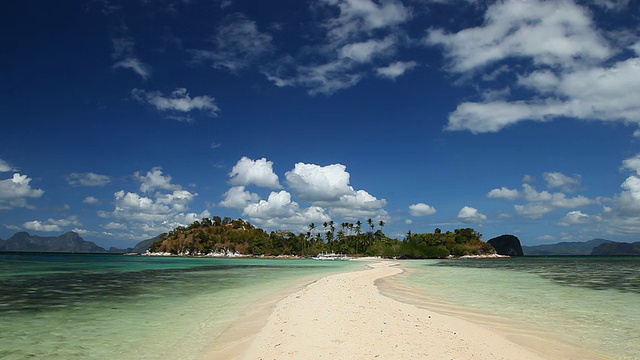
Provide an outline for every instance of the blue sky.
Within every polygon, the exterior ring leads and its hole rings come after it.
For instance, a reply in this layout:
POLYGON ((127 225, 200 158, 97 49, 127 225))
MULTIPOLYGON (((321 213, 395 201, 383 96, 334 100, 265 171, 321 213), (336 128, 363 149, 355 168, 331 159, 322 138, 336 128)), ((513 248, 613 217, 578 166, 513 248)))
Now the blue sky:
POLYGON ((309 223, 385 221, 384 233, 401 239, 405 233, 473 227, 489 238, 507 233, 517 235, 525 245, 604 238, 621 241, 640 241, 640 40, 638 3, 624 0, 558 1, 387 0, 249 1, 227 0, 97 0, 56 2, 44 1, 4 2, 0 7, 0 121, 0 238, 6 239, 19 230, 49 237, 73 230, 102 246, 125 247, 205 216, 239 217, 267 230, 307 231, 309 223))

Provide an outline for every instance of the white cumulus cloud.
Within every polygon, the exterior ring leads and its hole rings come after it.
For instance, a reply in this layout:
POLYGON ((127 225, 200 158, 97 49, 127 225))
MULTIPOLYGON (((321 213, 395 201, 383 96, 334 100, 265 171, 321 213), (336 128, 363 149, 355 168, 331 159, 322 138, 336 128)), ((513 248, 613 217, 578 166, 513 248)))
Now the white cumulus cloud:
POLYGON ((113 220, 102 226, 106 229, 116 231, 109 236, 118 236, 124 239, 143 239, 156 236, 161 233, 169 231, 178 226, 189 226, 193 221, 210 216, 209 210, 205 210, 199 213, 189 211, 189 206, 198 194, 183 189, 181 185, 172 183, 171 176, 163 174, 161 167, 156 167, 142 175, 141 171, 133 174, 133 178, 140 182, 140 190, 143 194, 122 190, 114 193, 115 208, 112 212, 99 211, 98 216, 113 220))
POLYGON ((576 188, 580 186, 581 182, 581 178, 579 175, 575 175, 572 177, 567 176, 559 172, 543 172, 543 178, 547 183, 548 188, 561 188, 567 191, 572 191, 576 188))
POLYGON ((520 192, 516 189, 510 189, 506 187, 502 187, 500 188, 492 189, 487 195, 488 198, 505 199, 509 200, 513 200, 518 198, 521 196, 520 192))
POLYGON ((409 206, 411 216, 419 217, 420 216, 427 216, 432 215, 436 213, 436 209, 433 207, 424 203, 418 203, 409 206))
POLYGON ((182 186, 176 185, 171 183, 172 179, 171 176, 166 176, 164 175, 161 167, 154 167, 144 175, 139 172, 134 172, 134 178, 141 183, 140 188, 140 192, 147 193, 156 190, 180 190, 182 186))
POLYGON ((233 185, 242 186, 254 185, 267 188, 276 189, 282 188, 279 182, 278 177, 273 170, 273 162, 264 158, 256 160, 249 159, 248 157, 242 157, 232 169, 229 174, 230 178, 229 182, 233 185))
POLYGON ((590 222, 590 216, 579 211, 571 211, 566 214, 560 221, 558 225, 563 226, 569 226, 574 225, 585 224, 590 222))
POLYGON ((296 229, 301 232, 309 223, 322 223, 332 220, 325 212, 323 208, 316 206, 311 206, 305 209, 301 209, 297 203, 291 200, 291 194, 283 190, 278 192, 271 192, 267 200, 260 200, 259 202, 250 204, 245 207, 243 214, 249 216, 256 224, 272 229, 296 229))
POLYGON ((355 193, 353 189, 349 184, 350 175, 346 170, 346 166, 338 164, 323 166, 312 164, 296 163, 294 169, 285 174, 286 179, 294 194, 302 200, 311 201, 334 201, 339 200, 341 196, 355 193))
POLYGON ((230 208, 238 210, 242 210, 250 203, 258 202, 260 198, 258 194, 252 193, 246 190, 244 186, 234 186, 227 191, 224 195, 224 199, 218 204, 223 207, 230 208))
POLYGON ((14 173, 11 179, 0 180, 0 209, 9 209, 19 207, 28 207, 27 198, 37 198, 41 197, 44 191, 40 189, 35 189, 30 186, 31 179, 26 175, 22 175, 18 173, 14 173))
POLYGON ((460 220, 466 223, 480 223, 487 220, 487 216, 479 212, 476 208, 468 206, 464 206, 459 212, 457 216, 460 220))
POLYGON ((50 219, 43 221, 36 220, 25 222, 22 226, 24 229, 42 232, 61 232, 66 227, 71 225, 78 226, 82 225, 78 220, 77 216, 72 216, 65 219, 50 219))

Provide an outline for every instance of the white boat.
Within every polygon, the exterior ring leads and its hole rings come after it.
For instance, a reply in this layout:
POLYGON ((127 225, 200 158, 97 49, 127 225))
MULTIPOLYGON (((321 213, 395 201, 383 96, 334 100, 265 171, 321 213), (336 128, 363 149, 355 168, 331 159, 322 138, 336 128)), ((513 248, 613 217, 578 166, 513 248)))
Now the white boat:
POLYGON ((319 254, 316 256, 311 258, 314 260, 325 261, 342 261, 349 260, 351 259, 344 254, 327 253, 323 253, 325 254, 319 254))

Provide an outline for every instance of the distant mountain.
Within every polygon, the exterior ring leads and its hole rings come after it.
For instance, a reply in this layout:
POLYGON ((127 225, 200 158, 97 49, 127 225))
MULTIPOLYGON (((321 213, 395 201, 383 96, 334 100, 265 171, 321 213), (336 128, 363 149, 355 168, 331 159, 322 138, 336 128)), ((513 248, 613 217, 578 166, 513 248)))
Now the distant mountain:
POLYGON ((549 244, 533 246, 523 246, 522 248, 525 256, 545 255, 591 255, 594 248, 606 243, 613 243, 613 241, 599 238, 584 242, 564 242, 553 244, 549 244))
POLYGON ((132 248, 123 249, 111 247, 109 250, 103 248, 90 241, 85 240, 75 232, 68 232, 60 236, 44 237, 30 234, 26 232, 18 232, 8 239, 4 240, 0 239, 0 251, 17 252, 56 252, 79 253, 144 253, 150 246, 154 242, 161 239, 163 235, 159 235, 151 239, 142 241, 132 248))
POLYGON ((69 232, 57 237, 43 237, 30 234, 26 232, 19 232, 6 240, 0 240, 0 251, 33 252, 64 252, 87 253, 105 253, 108 251, 103 248, 90 241, 86 241, 75 232, 69 232))
POLYGON ((142 254, 146 252, 154 242, 161 240, 165 237, 165 234, 161 234, 153 238, 145 240, 140 242, 132 249, 129 252, 142 254))
POLYGON ((640 255, 640 242, 631 243, 617 242, 611 242, 609 243, 605 243, 598 246, 593 249, 591 255, 598 256, 636 256, 640 255))

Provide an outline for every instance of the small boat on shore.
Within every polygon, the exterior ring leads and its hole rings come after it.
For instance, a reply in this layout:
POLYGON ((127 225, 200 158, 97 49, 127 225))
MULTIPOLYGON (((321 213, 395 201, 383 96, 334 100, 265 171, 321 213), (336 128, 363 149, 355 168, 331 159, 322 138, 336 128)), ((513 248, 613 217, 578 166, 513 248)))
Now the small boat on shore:
POLYGON ((322 254, 318 254, 317 256, 311 258, 314 260, 325 261, 343 261, 350 260, 350 258, 344 254, 326 253, 322 254))

